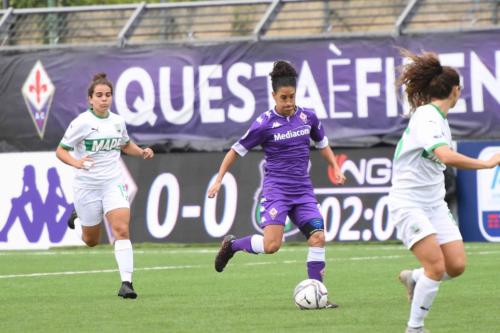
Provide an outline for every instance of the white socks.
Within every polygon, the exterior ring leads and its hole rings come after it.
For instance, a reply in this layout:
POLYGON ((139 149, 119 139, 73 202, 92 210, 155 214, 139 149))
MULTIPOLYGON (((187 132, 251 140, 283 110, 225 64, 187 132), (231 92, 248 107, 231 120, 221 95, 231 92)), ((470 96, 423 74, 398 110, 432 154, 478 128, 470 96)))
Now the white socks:
POLYGON ((253 235, 251 238, 251 245, 253 252, 257 254, 262 253, 264 253, 264 237, 261 235, 253 235))
POLYGON ((77 234, 79 238, 79 239, 83 240, 82 236, 83 236, 82 226, 79 218, 75 218, 74 221, 74 229, 77 234))
POLYGON ((414 269, 412 272, 412 278, 414 282, 417 282, 421 276, 422 276, 424 271, 423 267, 417 269, 414 269))
POLYGON ((325 256, 326 251, 324 247, 309 247, 307 262, 325 262, 325 256))
POLYGON ((408 327, 420 327, 424 326, 424 320, 428 313, 436 295, 438 291, 441 281, 436 281, 429 278, 424 274, 421 274, 417 282, 415 287, 413 299, 411 307, 410 318, 408 322, 408 327))
POLYGON ((133 251, 131 242, 128 238, 124 240, 116 240, 114 244, 115 256, 119 269, 122 282, 125 281, 132 282, 133 262, 133 251))
MULTIPOLYGON (((133 262, 133 251, 131 242, 128 238, 124 240, 116 240, 114 244, 114 250, 116 261, 117 262, 122 282, 123 281, 132 282, 133 262)), ((75 229, 74 229, 81 240, 83 233, 79 217, 74 220, 75 229)))
MULTIPOLYGON (((412 278, 416 283, 423 274, 424 270, 421 266, 421 268, 415 269, 412 272, 412 278)), ((446 281, 451 279, 451 277, 445 272, 441 280, 442 281, 446 281)))

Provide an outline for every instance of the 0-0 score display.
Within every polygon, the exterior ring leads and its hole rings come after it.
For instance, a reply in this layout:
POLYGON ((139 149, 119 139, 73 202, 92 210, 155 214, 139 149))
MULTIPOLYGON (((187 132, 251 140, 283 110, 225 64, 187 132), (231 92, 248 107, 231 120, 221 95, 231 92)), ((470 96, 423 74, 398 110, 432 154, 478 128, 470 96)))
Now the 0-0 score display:
MULTIPOLYGON (((181 187, 175 175, 165 172, 157 177, 150 188, 147 205, 147 227, 151 235, 156 238, 165 238, 172 232, 180 218, 201 218, 206 233, 210 236, 215 238, 225 236, 231 229, 235 219, 238 202, 238 187, 236 179, 231 173, 227 173, 224 179, 221 190, 225 192, 221 215, 216 213, 216 204, 218 197, 210 199, 205 196, 204 201, 197 205, 181 205, 180 196, 181 187), (160 198, 163 191, 166 195, 166 205, 164 215, 160 211, 160 198), (165 217, 160 221, 160 215, 165 217), (220 221, 215 217, 220 215, 220 221)), ((326 241, 382 241, 390 239, 394 232, 394 227, 389 221, 387 205, 388 199, 386 192, 389 188, 378 188, 375 192, 363 193, 363 189, 357 188, 316 189, 315 193, 325 222, 325 235, 326 241)), ((206 188, 207 191, 217 175, 213 175, 206 188)))

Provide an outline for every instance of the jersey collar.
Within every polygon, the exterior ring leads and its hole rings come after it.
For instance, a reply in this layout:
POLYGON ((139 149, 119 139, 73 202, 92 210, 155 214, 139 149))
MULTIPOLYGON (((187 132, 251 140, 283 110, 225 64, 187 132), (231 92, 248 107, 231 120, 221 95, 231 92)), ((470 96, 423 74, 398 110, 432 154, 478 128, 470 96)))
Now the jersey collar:
POLYGON ((92 108, 89 108, 88 111, 89 111, 96 117, 100 119, 104 119, 109 118, 110 113, 108 109, 108 111, 106 116, 100 116, 95 113, 92 108))
POLYGON ((431 103, 430 104, 431 106, 435 108, 442 117, 444 119, 446 119, 446 116, 444 112, 442 112, 442 110, 437 106, 431 103))
POLYGON ((287 120, 288 121, 298 113, 300 107, 296 106, 295 111, 292 115, 288 116, 284 116, 279 114, 276 110, 276 108, 275 106, 272 110, 273 114, 274 114, 279 117, 287 120))

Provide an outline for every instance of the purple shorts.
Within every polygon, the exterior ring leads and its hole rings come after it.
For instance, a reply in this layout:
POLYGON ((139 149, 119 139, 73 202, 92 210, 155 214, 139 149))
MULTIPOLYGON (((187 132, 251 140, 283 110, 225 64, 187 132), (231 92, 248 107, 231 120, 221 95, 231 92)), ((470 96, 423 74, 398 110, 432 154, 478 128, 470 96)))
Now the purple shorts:
POLYGON ((288 215, 296 226, 300 228, 312 219, 323 219, 323 218, 319 210, 317 202, 315 201, 296 203, 292 200, 288 199, 267 200, 263 198, 261 201, 261 209, 260 218, 261 216, 260 226, 263 228, 268 225, 285 225, 287 217, 288 215))

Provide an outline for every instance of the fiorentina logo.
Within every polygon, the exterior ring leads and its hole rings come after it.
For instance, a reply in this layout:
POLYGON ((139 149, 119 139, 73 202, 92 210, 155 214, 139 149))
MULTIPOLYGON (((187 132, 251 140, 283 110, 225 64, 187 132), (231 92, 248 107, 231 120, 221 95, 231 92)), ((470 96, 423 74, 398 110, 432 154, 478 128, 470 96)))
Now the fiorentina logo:
POLYGON ((307 124, 308 118, 307 120, 307 115, 305 113, 301 112, 299 116, 302 121, 307 124))
POLYGON ((51 105, 55 90, 55 88, 50 79, 41 62, 42 61, 37 61, 35 65, 32 69, 22 88, 22 93, 29 112, 32 118, 40 138, 43 139, 45 129, 51 105))
POLYGON ((269 214, 273 220, 275 219, 278 213, 277 209, 273 207, 269 212, 269 214))

